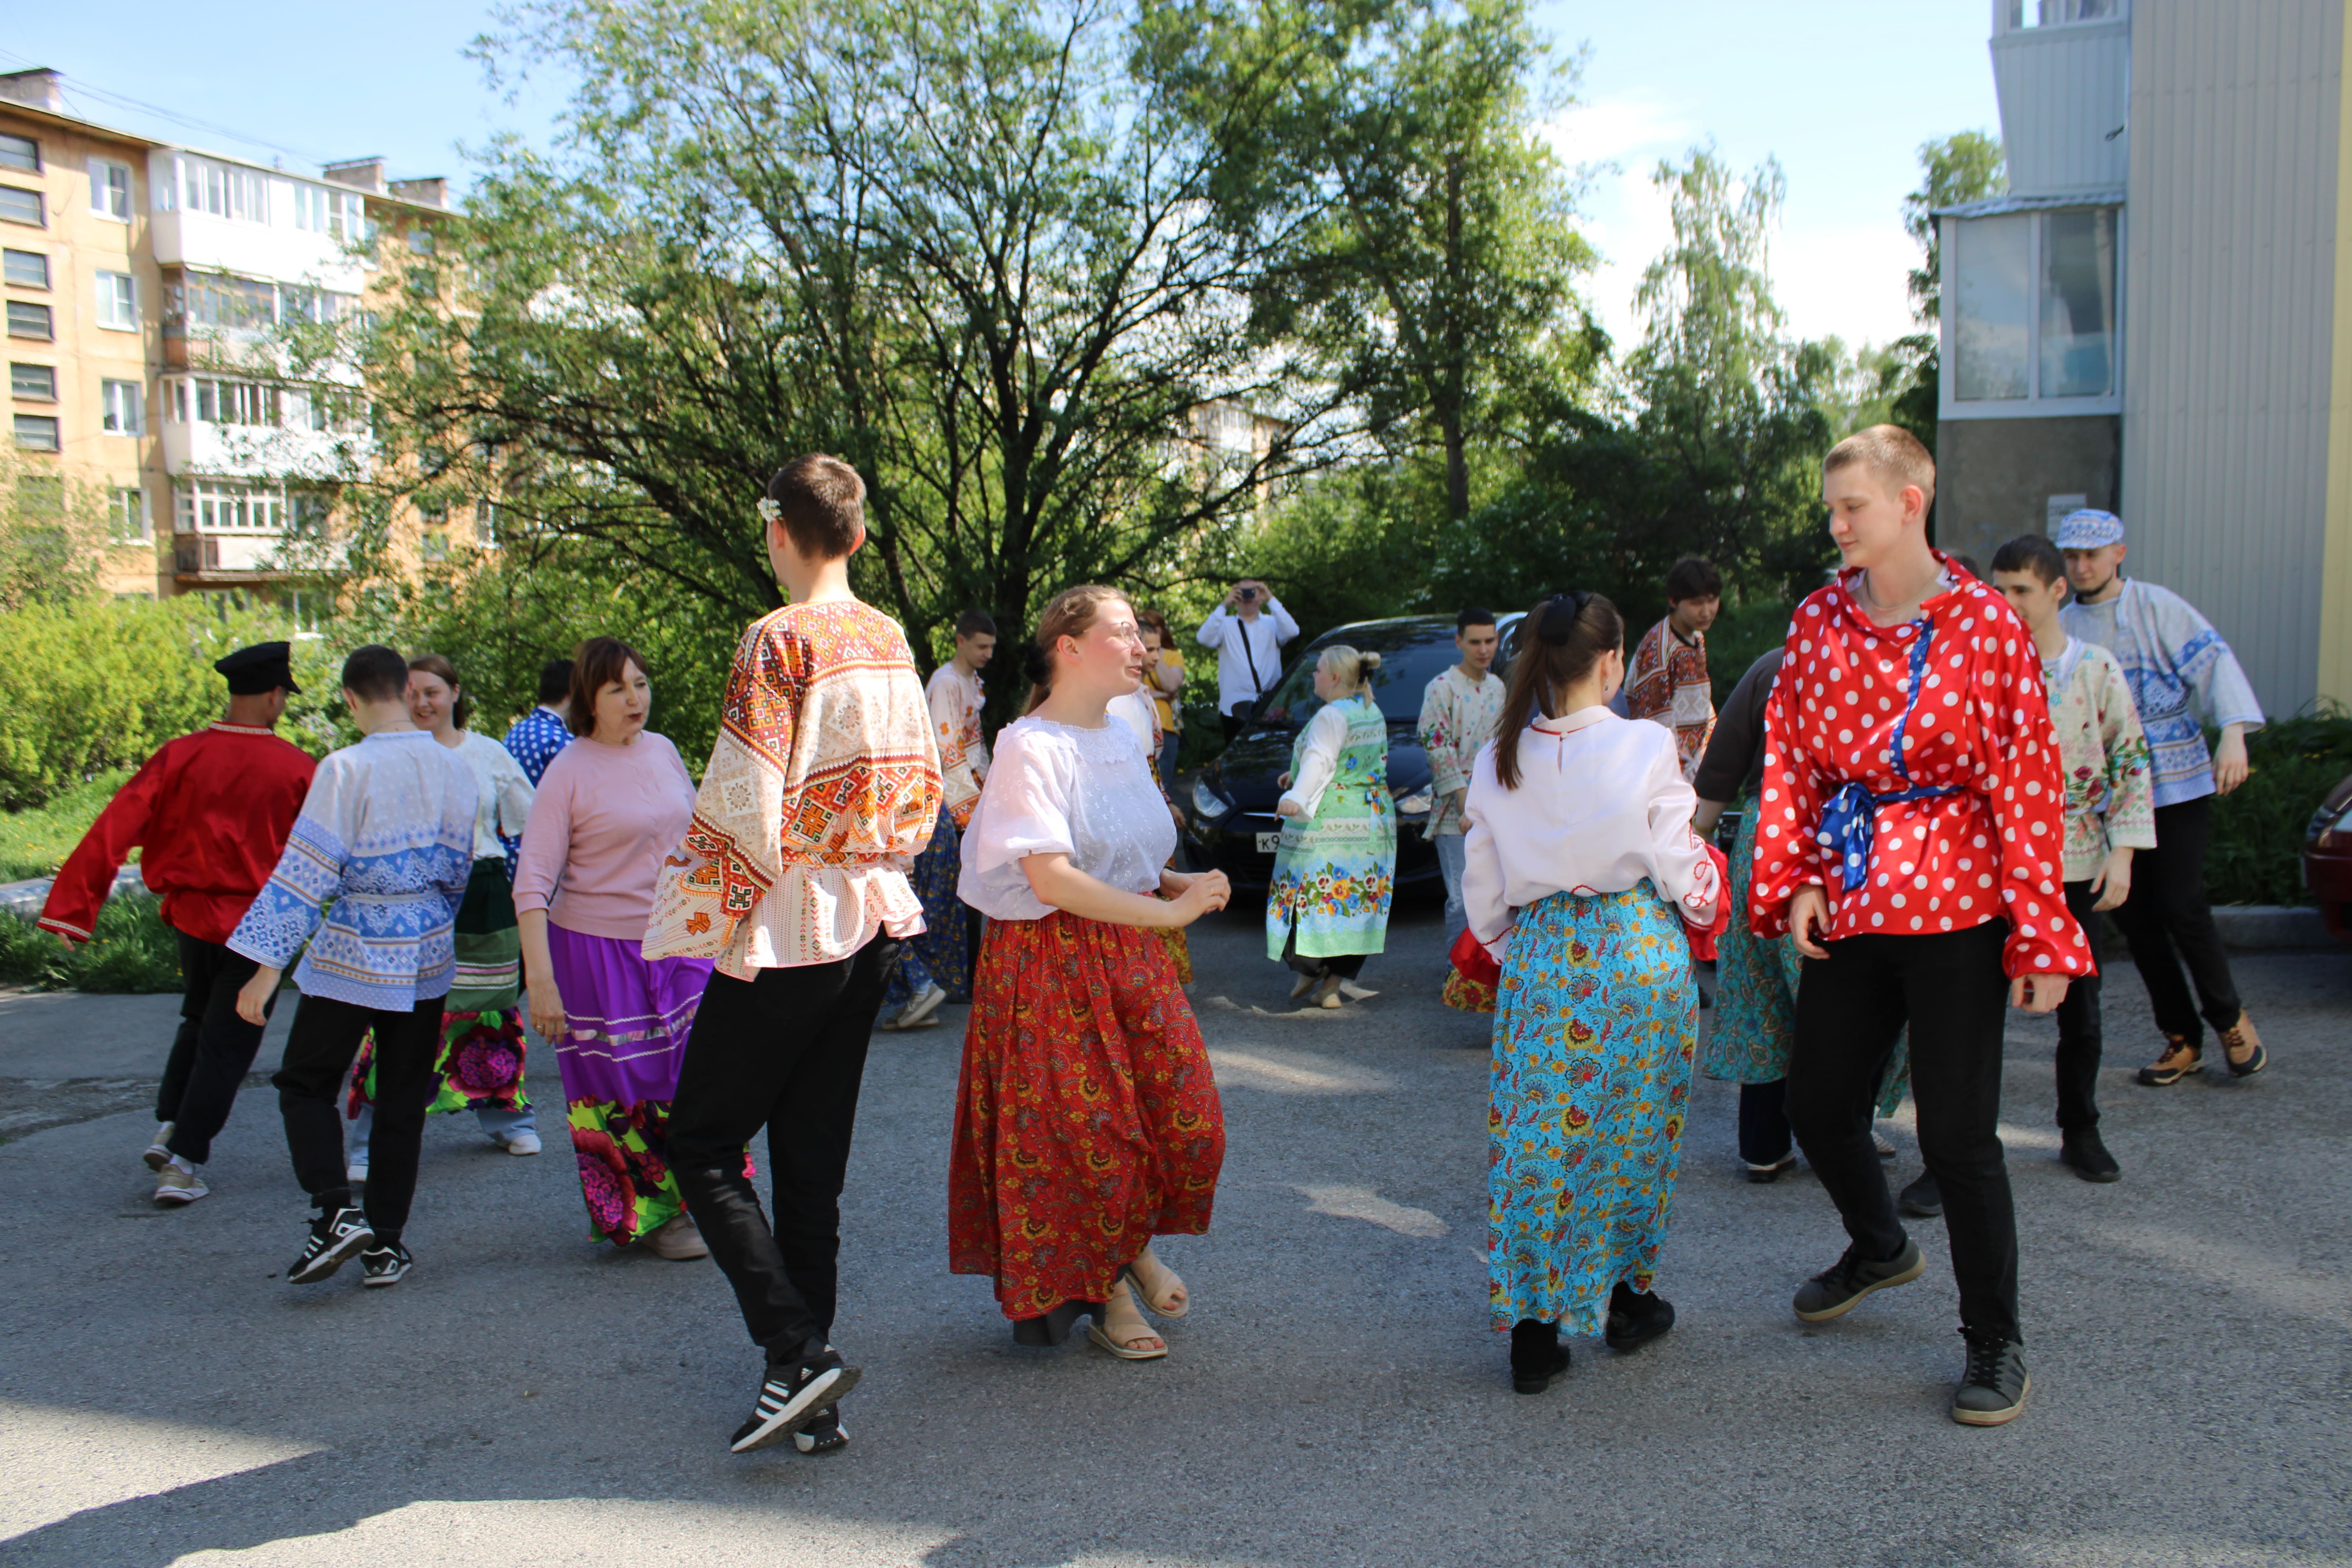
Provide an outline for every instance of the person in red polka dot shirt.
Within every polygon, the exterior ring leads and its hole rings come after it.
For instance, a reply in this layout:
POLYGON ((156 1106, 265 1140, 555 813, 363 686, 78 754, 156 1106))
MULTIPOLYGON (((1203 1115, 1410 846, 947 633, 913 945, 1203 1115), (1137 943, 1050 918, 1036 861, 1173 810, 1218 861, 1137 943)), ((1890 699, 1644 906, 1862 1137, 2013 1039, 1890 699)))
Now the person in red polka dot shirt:
POLYGON ((1906 1021, 1921 1152, 1942 1193, 1969 1358, 1950 1414, 1965 1425, 2001 1425, 2021 1412, 2028 1388, 2017 1310, 2017 1249, 2011 1194, 1998 1128, 2004 1002, 2038 1013, 2055 1008, 2072 978, 2095 972, 2089 946, 2063 900, 2063 780, 2033 638, 2001 596, 1928 546, 1925 518, 1934 492, 1934 461, 1908 432, 1881 425, 1843 440, 1824 459, 1823 494, 1844 569, 1797 608, 1768 710, 1748 919, 1759 938, 1790 932, 1804 956, 1786 1113, 1807 1158, 1836 1203, 1852 1242, 1842 1260, 1799 1289, 1795 1310, 1807 1321, 1840 1317, 1868 1293, 1917 1279, 1925 1260, 1902 1228, 1869 1134, 1871 1090, 1906 1021))

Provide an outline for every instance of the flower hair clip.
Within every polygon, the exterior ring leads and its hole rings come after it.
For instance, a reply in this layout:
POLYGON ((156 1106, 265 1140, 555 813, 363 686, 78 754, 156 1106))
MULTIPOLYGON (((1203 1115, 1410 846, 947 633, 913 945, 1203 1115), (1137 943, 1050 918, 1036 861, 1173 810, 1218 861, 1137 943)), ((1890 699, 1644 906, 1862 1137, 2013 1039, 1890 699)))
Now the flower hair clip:
POLYGON ((757 503, 758 513, 763 521, 770 524, 779 522, 781 516, 781 510, 777 502, 772 499, 763 495, 757 503))

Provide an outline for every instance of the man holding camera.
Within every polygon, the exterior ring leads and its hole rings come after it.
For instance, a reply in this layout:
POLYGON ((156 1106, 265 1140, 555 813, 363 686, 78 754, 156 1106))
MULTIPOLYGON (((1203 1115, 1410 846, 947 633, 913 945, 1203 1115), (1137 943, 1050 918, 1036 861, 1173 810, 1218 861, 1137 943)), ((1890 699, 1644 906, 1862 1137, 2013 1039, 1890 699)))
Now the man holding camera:
POLYGON ((1275 683, 1281 671, 1281 646, 1298 636, 1298 625, 1260 580, 1249 579, 1237 582, 1196 634, 1199 644, 1218 652, 1219 707, 1225 741, 1230 743, 1246 721, 1250 706, 1275 683))

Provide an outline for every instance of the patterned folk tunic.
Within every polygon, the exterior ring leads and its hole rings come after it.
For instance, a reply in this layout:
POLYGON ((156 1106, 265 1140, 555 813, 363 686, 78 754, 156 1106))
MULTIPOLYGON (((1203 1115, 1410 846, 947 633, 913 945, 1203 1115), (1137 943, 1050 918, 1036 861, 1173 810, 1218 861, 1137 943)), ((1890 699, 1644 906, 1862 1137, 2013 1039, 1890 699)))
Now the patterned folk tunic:
POLYGON ((1330 704, 1303 729, 1294 744, 1292 773, 1305 786, 1312 731, 1332 712, 1344 716, 1345 727, 1333 772, 1306 817, 1284 816, 1266 915, 1268 957, 1279 961, 1296 926, 1296 951, 1301 958, 1382 952, 1397 852, 1394 809, 1387 781, 1387 727, 1381 710, 1366 697, 1353 697, 1330 704))
POLYGON ((926 686, 926 701, 939 752, 944 807, 959 832, 968 826, 991 761, 982 726, 984 690, 978 675, 967 675, 952 661, 936 668, 926 686))
POLYGON ((2065 780, 2064 876, 2069 882, 2096 877, 2110 847, 2152 849, 2157 846, 2150 749, 2140 724, 2127 681, 2117 661, 2105 648, 2071 637, 2059 657, 2042 663, 2065 780))
MULTIPOLYGON (((1432 791, 1437 801, 1467 788, 1477 751, 1492 737, 1503 710, 1507 682, 1490 673, 1474 686, 1458 666, 1450 666, 1426 686, 1416 733, 1430 763, 1433 777, 1432 791)), ((1460 836, 1466 830, 1458 811, 1444 816, 1431 831, 1433 837, 1460 836)))
POLYGON ((1685 779, 1695 776, 1715 721, 1704 635, 1688 645, 1674 634, 1669 619, 1663 619, 1643 635, 1628 663, 1624 688, 1628 716, 1655 721, 1673 731, 1685 779))

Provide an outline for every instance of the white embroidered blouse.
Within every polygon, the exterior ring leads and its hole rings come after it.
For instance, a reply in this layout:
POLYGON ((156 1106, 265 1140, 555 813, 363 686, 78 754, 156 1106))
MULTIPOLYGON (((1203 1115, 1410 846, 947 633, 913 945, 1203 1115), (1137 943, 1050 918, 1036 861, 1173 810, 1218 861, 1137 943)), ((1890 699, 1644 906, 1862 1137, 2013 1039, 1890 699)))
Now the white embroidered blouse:
POLYGON ((460 745, 451 750, 470 770, 478 785, 474 847, 475 858, 504 858, 507 850, 502 839, 519 839, 524 832, 536 791, 516 758, 500 742, 471 731, 462 732, 460 745))
POLYGON ((1031 854, 1066 853, 1074 868, 1117 889, 1142 893, 1153 891, 1176 845, 1176 829, 1129 726, 1108 715, 1098 728, 1071 727, 1032 714, 1001 731, 979 804, 962 842, 959 898, 993 920, 1037 920, 1052 911, 1031 887, 1020 862, 1031 854))
POLYGON ((1463 897, 1471 928, 1498 958, 1517 910, 1555 893, 1599 894, 1625 891, 1647 879, 1691 925, 1709 925, 1726 891, 1714 862, 1689 824, 1697 798, 1683 773, 1675 735, 1653 722, 1624 719, 1599 706, 1555 719, 1538 719, 1522 734, 1517 755, 1520 781, 1517 790, 1505 791, 1496 776, 1495 742, 1487 742, 1477 753, 1464 810, 1466 829, 1463 897))

